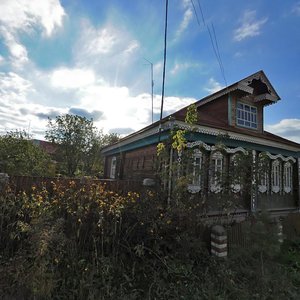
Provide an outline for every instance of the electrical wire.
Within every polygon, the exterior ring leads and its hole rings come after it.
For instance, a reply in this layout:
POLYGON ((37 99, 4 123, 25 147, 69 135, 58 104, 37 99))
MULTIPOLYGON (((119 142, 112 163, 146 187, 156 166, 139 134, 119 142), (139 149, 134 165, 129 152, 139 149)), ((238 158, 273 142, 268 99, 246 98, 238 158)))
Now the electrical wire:
POLYGON ((161 135, 161 130, 163 111, 164 100, 165 82, 165 75, 167 55, 167 31, 168 13, 168 0, 166 0, 165 17, 165 24, 164 31, 165 29, 164 40, 164 58, 163 69, 162 88, 161 107, 160 116, 159 131, 159 135, 158 140, 160 143, 161 135))
MULTIPOLYGON (((224 66, 222 61, 219 49, 217 38, 215 30, 213 23, 211 25, 211 30, 210 27, 207 25, 206 24, 205 19, 202 8, 200 2, 200 0, 197 0, 198 5, 201 15, 203 23, 206 28, 208 32, 213 50, 219 65, 220 69, 224 82, 227 88, 227 81, 226 79, 224 66)), ((200 26, 200 25, 197 12, 193 0, 190 0, 192 5, 194 9, 194 11, 197 21, 198 25, 200 26)))

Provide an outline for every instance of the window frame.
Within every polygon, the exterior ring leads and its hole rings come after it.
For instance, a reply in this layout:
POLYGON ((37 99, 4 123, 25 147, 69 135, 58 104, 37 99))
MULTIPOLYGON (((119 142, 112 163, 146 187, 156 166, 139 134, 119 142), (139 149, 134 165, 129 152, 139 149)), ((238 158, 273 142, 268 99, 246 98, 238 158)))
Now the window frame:
POLYGON ((215 193, 219 193, 222 189, 221 185, 223 172, 224 170, 224 156, 220 151, 216 152, 211 155, 210 172, 210 191, 215 193))
POLYGON ((110 177, 111 179, 115 179, 116 177, 116 173, 117 161, 117 157, 115 156, 113 156, 111 160, 110 169, 110 177))
POLYGON ((281 163, 282 162, 277 159, 273 161, 272 160, 271 175, 271 180, 272 192, 277 193, 278 193, 281 191, 282 183, 281 173, 282 169, 281 163))
POLYGON ((283 188, 285 193, 290 193, 292 192, 293 184, 293 165, 289 162, 285 162, 283 168, 283 188))
POLYGON ((236 124, 237 126, 245 128, 254 130, 258 130, 258 108, 255 106, 249 105, 249 104, 238 101, 237 103, 236 110, 236 124), (246 109, 246 108, 246 107, 250 109, 246 109), (238 107, 241 106, 243 107, 238 107))
MULTIPOLYGON (((192 193, 196 193, 200 191, 202 188, 202 179, 203 159, 203 154, 199 149, 195 149, 193 152, 192 157, 192 164, 190 165, 192 173, 190 182, 188 185, 188 191, 192 193), (197 164, 197 160, 199 161, 197 164)), ((188 174, 190 171, 190 169, 188 169, 188 174)))

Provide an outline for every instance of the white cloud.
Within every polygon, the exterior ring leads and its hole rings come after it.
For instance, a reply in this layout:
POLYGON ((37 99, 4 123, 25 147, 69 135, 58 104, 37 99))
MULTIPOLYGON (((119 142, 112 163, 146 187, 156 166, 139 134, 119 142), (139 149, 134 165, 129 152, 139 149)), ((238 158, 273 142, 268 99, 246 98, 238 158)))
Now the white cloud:
POLYGON ((5 61, 3 56, 1 54, 0 56, 0 66, 3 62, 4 64, 4 60, 5 61))
POLYGON ((170 72, 172 75, 176 75, 178 73, 191 68, 195 68, 199 67, 199 64, 198 63, 194 63, 188 62, 180 63, 176 62, 170 72))
POLYGON ((62 25, 63 17, 65 16, 65 12, 59 1, 60 0, 1 0, 0 5, 0 22, 10 29, 14 31, 19 29, 24 30, 30 30, 37 26, 42 26, 46 35, 50 36, 56 27, 61 27, 62 25))
POLYGON ((139 43, 135 40, 131 42, 125 50, 124 53, 129 54, 130 54, 140 47, 139 43))
POLYGON ((267 125, 265 126, 265 130, 283 137, 294 141, 300 143, 300 119, 284 119, 279 122, 279 123, 272 125, 267 125))
POLYGON ((298 15, 296 16, 300 16, 300 1, 299 1, 293 6, 292 11, 292 13, 298 15))
POLYGON ((209 92, 209 94, 215 93, 216 92, 222 89, 223 88, 225 88, 222 85, 213 78, 211 77, 208 82, 206 87, 203 89, 208 92, 209 92))
POLYGON ((77 89, 93 84, 95 81, 95 76, 93 71, 91 70, 78 69, 74 68, 75 69, 60 68, 62 69, 55 70, 51 75, 51 82, 54 87, 57 87, 65 89, 77 89))
POLYGON ((135 39, 131 37, 128 31, 114 27, 112 24, 107 24, 101 28, 97 28, 90 24, 88 20, 84 20, 82 23, 82 33, 78 45, 81 49, 83 51, 83 55, 94 56, 104 56, 108 57, 114 55, 131 54, 140 47, 139 42, 135 39))
MULTIPOLYGON (((147 93, 142 93, 135 96, 131 96, 128 88, 124 86, 114 87, 107 85, 102 85, 96 84, 82 89, 78 95, 80 102, 78 106, 80 108, 89 108, 89 110, 100 111, 104 113, 101 120, 94 123, 99 127, 107 131, 113 128, 130 128, 133 130, 138 130, 150 124, 151 120, 151 95, 147 93)), ((171 113, 197 100, 191 98, 165 97, 164 111, 164 115, 171 113)), ((154 113, 156 116, 160 113, 161 97, 160 95, 154 95, 154 113)))
POLYGON ((112 85, 119 86, 123 85, 128 86, 137 85, 140 78, 137 79, 136 70, 138 65, 142 66, 144 62, 142 57, 140 43, 125 27, 117 27, 113 24, 107 23, 100 27, 95 27, 87 20, 83 20, 81 23, 80 35, 73 48, 74 58, 77 67, 84 68, 92 68, 96 74, 112 85))
POLYGON ((245 11, 243 16, 240 21, 241 24, 239 28, 237 28, 234 32, 234 40, 237 41, 241 41, 247 38, 256 36, 260 35, 261 31, 261 27, 267 22, 268 18, 264 18, 259 20, 256 19, 256 11, 252 10, 252 11, 248 10, 246 11, 245 11))
POLYGON ((8 31, 2 26, 1 28, 0 26, 0 35, 2 35, 5 43, 9 51, 11 56, 10 58, 14 66, 19 67, 17 66, 21 66, 25 63, 28 62, 28 57, 26 48, 16 40, 16 37, 8 31))
POLYGON ((12 102, 17 103, 22 103, 26 101, 26 96, 27 98, 28 93, 34 91, 31 82, 25 79, 17 74, 13 72, 5 73, 1 72, 0 75, 0 99, 3 104, 7 104, 12 102))
POLYGON ((176 40, 182 35, 189 25, 193 17, 193 11, 191 5, 191 1, 189 0, 183 0, 182 3, 184 10, 183 18, 176 32, 175 36, 175 40, 176 40))
POLYGON ((90 41, 85 47, 88 53, 93 54, 105 54, 111 52, 113 48, 116 43, 116 39, 115 35, 111 29, 107 28, 96 30, 94 28, 90 27, 86 33, 88 39, 90 36, 90 41))

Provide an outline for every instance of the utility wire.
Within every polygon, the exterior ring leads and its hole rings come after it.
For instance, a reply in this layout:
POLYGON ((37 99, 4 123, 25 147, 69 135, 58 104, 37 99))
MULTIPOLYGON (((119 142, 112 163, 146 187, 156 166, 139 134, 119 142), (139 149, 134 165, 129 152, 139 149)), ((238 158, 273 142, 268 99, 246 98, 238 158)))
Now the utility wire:
POLYGON ((160 143, 161 135, 161 130, 163 111, 164 99, 165 81, 165 72, 166 66, 167 52, 166 54, 167 46, 167 29, 168 11, 168 0, 166 0, 165 17, 165 24, 164 31, 165 29, 164 39, 164 58, 163 71, 162 88, 161 107, 160 116, 159 131, 159 135, 158 139, 160 143))
MULTIPOLYGON (((212 22, 211 27, 213 29, 210 29, 209 25, 206 25, 205 19, 202 8, 200 2, 200 0, 197 0, 198 6, 201 13, 201 15, 203 23, 207 30, 209 35, 213 50, 219 65, 222 76, 226 86, 227 88, 227 82, 225 74, 225 72, 221 57, 220 53, 217 39, 215 30, 212 22)), ((200 27, 198 16, 193 0, 190 0, 192 5, 194 9, 194 11, 197 21, 197 22, 200 27)))
POLYGON ((227 81, 225 76, 225 72, 222 60, 220 55, 219 46, 218 48, 218 43, 215 30, 213 23, 212 22, 212 27, 215 43, 218 56, 219 60, 219 62, 221 70, 226 87, 227 87, 227 81))
POLYGON ((201 13, 202 19, 204 26, 206 26, 203 12, 200 2, 200 0, 197 0, 198 6, 201 13))
POLYGON ((200 24, 197 12, 195 7, 194 2, 193 0, 191 0, 191 1, 194 11, 197 21, 197 22, 200 27, 200 24))

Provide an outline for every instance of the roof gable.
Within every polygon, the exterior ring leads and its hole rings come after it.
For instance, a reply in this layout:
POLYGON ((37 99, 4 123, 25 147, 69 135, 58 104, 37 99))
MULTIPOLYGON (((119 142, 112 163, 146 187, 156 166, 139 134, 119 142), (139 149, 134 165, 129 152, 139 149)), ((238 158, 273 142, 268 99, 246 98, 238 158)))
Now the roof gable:
MULTIPOLYGON (((244 93, 246 97, 252 96, 254 102, 264 101, 264 105, 268 105, 277 102, 280 98, 267 77, 264 72, 261 70, 239 81, 212 94, 197 101, 195 104, 197 108, 215 100, 220 98, 225 95, 229 95, 231 93, 235 91, 240 91, 244 93)), ((187 107, 184 108, 174 113, 180 115, 181 113, 186 111, 187 107)))

